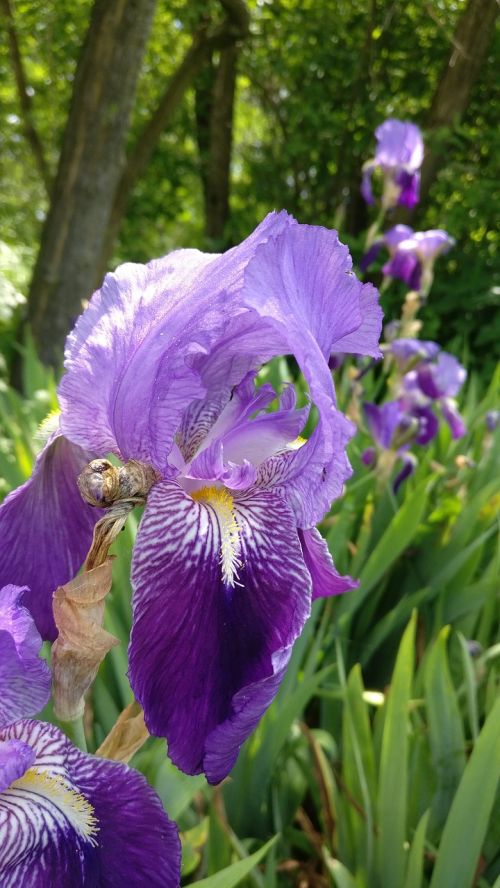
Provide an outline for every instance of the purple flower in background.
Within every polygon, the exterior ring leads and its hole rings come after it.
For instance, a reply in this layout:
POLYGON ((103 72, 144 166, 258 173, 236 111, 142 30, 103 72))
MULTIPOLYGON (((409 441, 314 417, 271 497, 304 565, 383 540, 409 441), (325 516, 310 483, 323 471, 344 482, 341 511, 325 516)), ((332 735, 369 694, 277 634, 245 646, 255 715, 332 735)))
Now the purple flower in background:
POLYGON ((438 426, 437 419, 429 408, 413 403, 410 399, 400 398, 396 400, 387 402, 380 406, 368 403, 364 403, 364 410, 369 430, 375 442, 380 449, 385 450, 392 449, 400 454, 413 442, 420 444, 426 444, 437 434, 438 426))
POLYGON ((394 119, 388 119, 375 130, 377 142, 375 158, 364 164, 361 192, 366 202, 370 204, 375 203, 372 187, 372 176, 375 170, 380 170, 384 181, 382 199, 382 207, 386 210, 399 204, 412 208, 419 202, 420 170, 424 154, 424 147, 421 132, 415 124, 394 119))
POLYGON ((351 470, 344 450, 354 428, 338 410, 328 361, 332 353, 378 356, 381 314, 375 289, 356 280, 347 248, 327 229, 298 225, 287 213, 270 214, 246 241, 221 256, 183 249, 145 266, 128 264, 108 275, 67 341, 65 376, 60 387, 62 437, 55 437, 41 455, 33 478, 9 499, 10 566, 17 581, 37 582, 38 614, 50 622, 52 575, 44 568, 32 577, 22 555, 28 538, 42 560, 50 557, 67 580, 84 554, 78 548, 82 535, 88 543, 92 522, 88 507, 77 501, 76 487, 62 500, 57 477, 71 478, 84 453, 138 460, 155 469, 157 480, 151 488, 132 557, 133 621, 129 658, 131 683, 153 734, 167 737, 170 758, 187 773, 205 772, 212 783, 228 774, 242 745, 274 697, 315 596, 340 593, 357 585, 350 577, 340 577, 315 526, 341 491, 351 470), (267 410, 277 397, 269 384, 260 385, 255 373, 271 358, 292 353, 303 373, 319 419, 307 442, 300 438, 309 407, 296 408, 294 387, 285 385, 274 413, 267 410), (62 520, 75 536, 77 522, 84 523, 74 550, 52 531, 62 520), (38 491, 44 489, 44 501, 37 506, 38 491))
POLYGON ((408 400, 423 410, 429 410, 428 405, 433 402, 440 406, 443 417, 450 428, 453 438, 457 439, 464 436, 467 430, 464 422, 458 410, 455 399, 467 376, 466 370, 453 355, 440 351, 436 357, 424 359, 413 369, 405 374, 402 381, 402 386, 408 400))
POLYGON ((457 395, 467 377, 467 371, 454 356, 441 350, 435 360, 422 362, 415 371, 417 385, 428 398, 435 400, 445 397, 453 397, 457 395))
POLYGON ((391 256, 394 255, 400 243, 406 240, 413 235, 413 229, 406 225, 398 224, 389 229, 381 237, 376 239, 363 256, 360 262, 360 268, 363 273, 376 260, 382 248, 386 248, 391 256))
POLYGON ((360 267, 363 272, 375 261, 382 248, 386 248, 389 253, 389 259, 382 268, 384 275, 401 280, 407 284, 411 290, 419 291, 424 290, 428 291, 432 282, 432 274, 434 262, 438 256, 449 251, 456 241, 443 230, 432 230, 414 233, 412 229, 404 225, 395 225, 374 242, 361 259, 360 267))
MULTIPOLYGON (((411 445, 426 446, 439 432, 439 421, 436 411, 437 407, 450 428, 453 438, 461 438, 467 431, 454 399, 466 378, 466 371, 454 356, 442 351, 437 343, 403 338, 391 341, 387 350, 394 357, 401 376, 396 391, 397 398, 378 406, 374 404, 364 404, 364 411, 369 431, 379 452, 391 452, 402 460, 403 468, 394 483, 395 491, 414 469, 416 464, 415 457, 407 452, 411 445)), ((377 451, 370 447, 361 455, 365 465, 374 466, 377 461, 377 451)), ((392 467, 391 458, 388 465, 392 467)))
POLYGON ((500 423, 500 410, 493 409, 487 412, 485 420, 488 431, 494 432, 500 423))
POLYGON ((399 367, 404 370, 410 362, 412 364, 437 357, 440 351, 440 347, 436 342, 407 338, 394 339, 390 344, 388 350, 394 357, 399 367))
POLYGON ((400 242, 397 246, 390 259, 383 267, 384 274, 404 281, 411 290, 428 292, 431 287, 434 262, 438 256, 447 253, 455 243, 454 239, 443 230, 430 230, 423 232, 417 232, 400 242))
POLYGON ((416 458, 406 451, 411 442, 417 439, 421 431, 421 418, 413 416, 405 410, 402 401, 396 400, 387 402, 380 406, 370 403, 365 403, 363 407, 368 427, 377 449, 370 447, 363 452, 362 459, 366 465, 375 465, 377 460, 377 451, 393 451, 395 456, 400 459, 402 466, 393 483, 393 487, 395 494, 403 481, 412 474, 416 466, 416 458))
POLYGON ((29 613, 20 603, 24 590, 11 585, 0 590, 0 883, 3 888, 51 888, 55 885, 83 888, 87 886, 111 887, 124 883, 137 887, 148 884, 171 888, 178 886, 180 870, 180 845, 175 825, 167 819, 159 799, 141 775, 126 766, 82 753, 54 726, 24 718, 42 708, 48 700, 51 680, 49 668, 38 656, 41 640, 29 613))

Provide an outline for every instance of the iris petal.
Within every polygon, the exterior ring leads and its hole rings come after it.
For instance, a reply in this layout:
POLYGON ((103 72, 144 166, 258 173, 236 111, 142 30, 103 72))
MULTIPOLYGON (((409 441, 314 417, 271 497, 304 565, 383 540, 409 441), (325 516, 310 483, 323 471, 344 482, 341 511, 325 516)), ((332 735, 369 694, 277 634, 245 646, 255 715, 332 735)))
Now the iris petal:
POLYGON ((11 493, 0 507, 0 585, 14 583, 29 587, 24 593, 23 602, 31 613, 42 638, 53 640, 57 633, 52 613, 52 594, 58 586, 64 584, 77 573, 91 544, 94 525, 103 513, 83 502, 77 486, 77 477, 93 456, 56 432, 38 456, 32 476, 20 487, 11 493))
POLYGON ((325 540, 316 528, 306 530, 299 530, 299 536, 306 565, 311 575, 312 583, 312 598, 327 597, 343 593, 358 587, 360 583, 349 576, 342 576, 337 571, 325 540))
POLYGON ((164 888, 178 888, 180 866, 180 845, 175 825, 169 821, 158 798, 141 775, 124 765, 82 753, 54 726, 24 719, 0 731, 0 740, 26 743, 36 754, 34 766, 0 795, 0 868, 2 888, 51 888, 56 885, 72 888, 117 888, 125 883, 136 888, 146 884, 164 888))
POLYGON ((234 497, 234 511, 239 531, 239 558, 241 565, 233 588, 223 582, 221 562, 222 529, 215 507, 191 499, 175 482, 160 482, 152 489, 139 531, 133 560, 134 618, 130 649, 130 673, 132 686, 145 711, 147 724, 153 735, 166 736, 171 760, 188 773, 205 771, 210 782, 218 782, 230 771, 239 749, 275 695, 291 652, 291 647, 309 614, 311 581, 303 561, 294 519, 284 502, 271 492, 252 490, 234 497))
POLYGON ((0 589, 0 725, 37 713, 47 702, 50 694, 51 674, 47 665, 39 656, 41 641, 30 614, 20 603, 25 589, 11 585, 0 589))
POLYGON ((133 458, 153 464, 160 472, 164 469, 175 431, 185 411, 194 399, 221 400, 221 384, 229 397, 231 386, 240 380, 255 362, 257 352, 239 348, 231 355, 230 341, 239 342, 228 330, 241 312, 241 303, 237 297, 242 287, 244 269, 259 244, 291 223, 287 213, 273 213, 241 244, 221 256, 190 250, 180 250, 144 266, 125 264, 106 277, 101 289, 95 293, 68 340, 66 355, 66 372, 59 391, 62 408, 62 429, 72 440, 101 454, 113 451, 124 459, 133 458), (225 359, 221 362, 211 356, 214 351, 225 359), (228 348, 217 351, 226 339, 228 348))

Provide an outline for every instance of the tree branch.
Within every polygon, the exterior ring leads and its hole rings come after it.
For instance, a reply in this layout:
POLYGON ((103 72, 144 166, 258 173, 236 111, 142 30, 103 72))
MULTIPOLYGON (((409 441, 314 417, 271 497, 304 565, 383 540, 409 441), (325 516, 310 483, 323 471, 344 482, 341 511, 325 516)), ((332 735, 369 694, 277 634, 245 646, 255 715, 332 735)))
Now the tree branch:
POLYGON ((232 45, 247 35, 249 24, 249 17, 244 3, 240 0, 220 0, 227 17, 222 23, 211 28, 207 22, 203 23, 193 36, 192 42, 179 66, 167 86, 154 112, 140 134, 129 156, 117 190, 99 265, 96 283, 98 283, 107 266, 114 242, 118 234, 130 195, 136 183, 146 168, 160 138, 181 103, 184 95, 196 76, 213 52, 232 45))
POLYGON ((11 5, 9 0, 0 0, 0 8, 3 14, 8 37, 10 58, 17 89, 22 120, 26 137, 32 151, 39 172, 48 194, 50 193, 51 183, 51 177, 41 141, 35 126, 33 118, 31 97, 29 93, 11 5))

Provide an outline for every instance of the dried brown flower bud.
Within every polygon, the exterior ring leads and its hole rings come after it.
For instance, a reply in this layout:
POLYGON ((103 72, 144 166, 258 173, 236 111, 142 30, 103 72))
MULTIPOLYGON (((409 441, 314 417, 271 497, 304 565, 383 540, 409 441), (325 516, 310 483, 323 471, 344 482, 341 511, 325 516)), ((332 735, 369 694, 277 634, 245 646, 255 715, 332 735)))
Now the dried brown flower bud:
POLYGON ((100 756, 127 763, 149 737, 149 733, 145 725, 143 710, 137 702, 133 702, 126 707, 99 748, 95 753, 100 756))
POLYGON ((78 479, 78 487, 83 498, 91 505, 108 509, 118 501, 131 500, 138 503, 144 502, 151 487, 158 477, 153 468, 138 461, 131 460, 121 467, 114 466, 106 459, 97 459, 90 462, 81 473, 78 479))
POLYGON ((52 665, 54 677, 54 710, 58 718, 64 721, 71 721, 81 717, 84 707, 84 695, 94 679, 99 666, 109 649, 120 642, 102 627, 105 599, 111 587, 112 577, 112 562, 109 558, 105 563, 79 575, 65 585, 58 588, 53 597, 53 612, 59 634, 52 647, 52 665))
POLYGON ((89 504, 99 507, 104 507, 112 505, 118 496, 120 487, 119 468, 115 467, 107 459, 97 459, 90 462, 81 473, 78 479, 78 485, 81 495, 89 504))

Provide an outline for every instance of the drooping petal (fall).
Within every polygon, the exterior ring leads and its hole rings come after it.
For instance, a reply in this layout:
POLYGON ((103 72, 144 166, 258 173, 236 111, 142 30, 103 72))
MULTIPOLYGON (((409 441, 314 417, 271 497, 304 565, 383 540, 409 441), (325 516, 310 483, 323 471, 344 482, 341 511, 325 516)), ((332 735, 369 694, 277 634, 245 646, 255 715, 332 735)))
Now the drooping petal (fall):
POLYGON ((453 438, 458 439, 464 436, 467 432, 467 427, 461 415, 453 398, 443 398, 440 403, 443 416, 449 427, 453 438))
POLYGON ((78 475, 93 456, 57 433, 51 438, 38 456, 32 476, 20 487, 10 493, 0 507, 0 586, 11 583, 29 587, 24 594, 23 603, 31 612, 42 638, 52 640, 57 635, 52 613, 52 594, 59 585, 63 585, 77 573, 91 545, 94 525, 103 513, 83 502, 77 486, 78 475))
POLYGON ((133 558, 134 618, 130 649, 130 674, 132 686, 143 707, 150 732, 167 738, 169 754, 176 765, 189 773, 205 772, 210 782, 219 782, 233 766, 240 748, 275 695, 290 656, 293 643, 301 631, 310 610, 311 580, 304 564, 294 518, 284 502, 272 492, 252 490, 234 497, 219 488, 207 488, 191 498, 174 482, 160 482, 152 489, 141 524, 133 558))
POLYGON ((311 576, 312 582, 312 598, 327 597, 343 593, 359 587, 359 582, 348 576, 342 576, 336 569, 326 542, 316 528, 306 530, 299 530, 299 537, 301 544, 305 563, 311 576))
POLYGON ((0 730, 0 740, 5 744, 25 744, 34 754, 34 761, 0 793, 0 882, 3 888, 51 888, 57 884, 66 888, 118 888, 125 883, 138 888, 146 884, 166 888, 178 888, 180 868, 180 847, 176 827, 166 816, 159 799, 141 775, 125 765, 81 753, 55 726, 24 719, 0 730))
POLYGON ((4 725, 20 718, 33 715, 40 711, 47 702, 50 694, 51 674, 47 664, 38 656, 42 642, 31 615, 21 603, 27 588, 10 585, 0 589, 0 725, 4 725))

